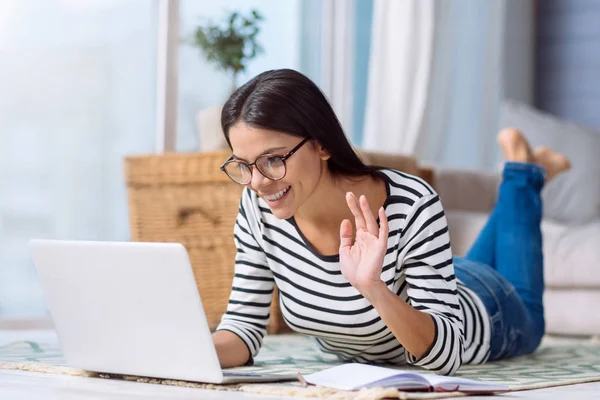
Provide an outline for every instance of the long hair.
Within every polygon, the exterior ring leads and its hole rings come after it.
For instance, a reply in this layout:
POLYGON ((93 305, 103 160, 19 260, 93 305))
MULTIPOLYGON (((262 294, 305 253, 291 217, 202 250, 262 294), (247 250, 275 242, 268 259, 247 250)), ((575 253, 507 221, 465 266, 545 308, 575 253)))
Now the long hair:
POLYGON ((281 69, 263 72, 236 90, 226 102, 222 110, 221 121, 223 131, 230 148, 229 130, 235 123, 242 122, 258 128, 282 132, 300 137, 309 137, 315 140, 327 150, 331 157, 326 161, 333 176, 350 176, 375 175, 380 167, 366 165, 357 155, 350 144, 336 115, 323 93, 311 80, 299 72, 288 69, 281 69))

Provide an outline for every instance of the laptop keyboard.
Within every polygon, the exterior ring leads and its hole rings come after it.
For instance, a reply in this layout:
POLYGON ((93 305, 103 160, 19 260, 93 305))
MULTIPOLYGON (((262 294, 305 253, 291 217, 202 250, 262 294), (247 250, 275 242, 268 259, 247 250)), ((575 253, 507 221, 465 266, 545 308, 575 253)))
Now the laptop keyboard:
POLYGON ((242 376, 255 377, 264 376, 266 375, 258 373, 252 372, 245 372, 227 371, 223 371, 223 375, 227 377, 236 376, 242 376))

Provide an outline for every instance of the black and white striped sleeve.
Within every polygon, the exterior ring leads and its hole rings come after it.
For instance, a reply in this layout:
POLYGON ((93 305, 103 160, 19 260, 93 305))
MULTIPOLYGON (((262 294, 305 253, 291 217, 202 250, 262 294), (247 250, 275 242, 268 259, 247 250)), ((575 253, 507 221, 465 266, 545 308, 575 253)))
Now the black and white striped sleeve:
POLYGON ((273 295, 274 283, 273 275, 267 263, 267 259, 256 236, 260 230, 257 213, 254 209, 251 192, 247 189, 243 193, 237 218, 234 229, 234 238, 237 249, 233 282, 227 310, 223 317, 217 330, 228 330, 238 335, 247 346, 252 359, 257 355, 262 345, 270 315, 270 307, 273 295))
POLYGON ((409 304, 416 309, 426 313, 432 317, 435 328, 435 338, 427 352, 418 359, 406 351, 407 362, 443 374, 453 374, 461 366, 464 349, 463 321, 461 315, 447 222, 438 194, 423 196, 414 205, 402 232, 400 260, 401 264, 400 272, 405 274, 409 304))

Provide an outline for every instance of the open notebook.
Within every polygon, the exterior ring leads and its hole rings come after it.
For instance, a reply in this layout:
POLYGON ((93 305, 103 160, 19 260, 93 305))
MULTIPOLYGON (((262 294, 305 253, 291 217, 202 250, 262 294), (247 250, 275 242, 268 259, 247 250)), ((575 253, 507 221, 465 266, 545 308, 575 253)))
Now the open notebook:
POLYGON ((365 387, 391 387, 407 391, 412 390, 450 392, 454 391, 469 392, 504 392, 510 390, 506 385, 500 384, 432 374, 422 374, 395 369, 356 363, 348 363, 302 377, 307 383, 342 390, 355 390, 365 387))

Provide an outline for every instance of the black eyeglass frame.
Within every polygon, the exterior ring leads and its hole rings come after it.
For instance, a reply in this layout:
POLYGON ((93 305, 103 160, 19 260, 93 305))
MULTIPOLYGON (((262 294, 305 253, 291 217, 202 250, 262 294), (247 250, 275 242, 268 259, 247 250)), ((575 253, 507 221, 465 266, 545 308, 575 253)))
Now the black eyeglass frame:
POLYGON ((312 139, 311 137, 305 137, 300 143, 287 153, 283 155, 271 154, 264 154, 258 157, 254 162, 250 163, 234 159, 233 155, 222 164, 220 168, 231 180, 239 184, 246 185, 250 183, 251 181, 244 183, 239 182, 233 178, 227 173, 226 168, 227 164, 234 162, 236 162, 247 166, 250 171, 250 179, 252 179, 253 165, 257 171, 266 178, 273 181, 277 181, 282 179, 286 176, 287 172, 287 168, 286 161, 302 147, 306 143, 312 139), (260 168, 256 166, 256 162, 262 158, 268 158, 271 157, 276 157, 280 158, 283 164, 284 168, 284 173, 282 177, 275 179, 265 175, 260 169, 260 168))

